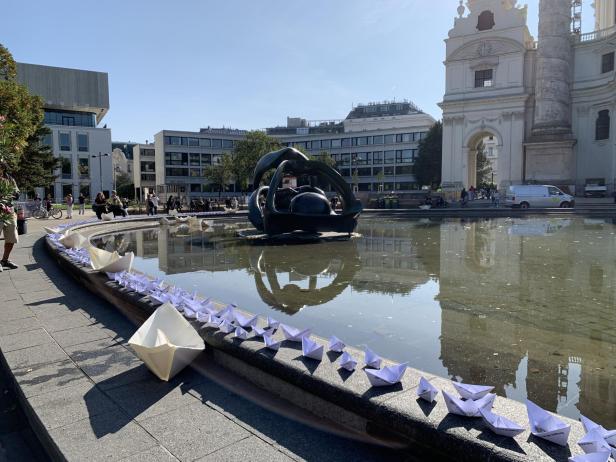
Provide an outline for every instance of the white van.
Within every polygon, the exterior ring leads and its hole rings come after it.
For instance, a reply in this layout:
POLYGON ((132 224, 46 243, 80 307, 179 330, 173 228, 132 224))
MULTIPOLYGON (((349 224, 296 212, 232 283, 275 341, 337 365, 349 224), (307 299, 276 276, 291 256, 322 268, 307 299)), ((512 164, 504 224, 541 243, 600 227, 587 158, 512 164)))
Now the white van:
POLYGON ((575 206, 575 200, 573 196, 564 193, 557 187, 550 185, 514 185, 509 187, 506 198, 505 204, 508 206, 526 208, 532 207, 545 208, 552 208, 556 207, 563 208, 569 208, 575 206))

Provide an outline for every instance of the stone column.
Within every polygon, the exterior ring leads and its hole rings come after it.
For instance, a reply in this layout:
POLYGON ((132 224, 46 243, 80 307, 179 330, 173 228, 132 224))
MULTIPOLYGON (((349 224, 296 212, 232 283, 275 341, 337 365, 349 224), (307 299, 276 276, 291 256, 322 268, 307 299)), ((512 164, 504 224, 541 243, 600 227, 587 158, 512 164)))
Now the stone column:
POLYGON ((533 136, 571 134, 571 74, 572 70, 571 19, 571 2, 563 0, 540 0, 539 11, 539 42, 537 51, 536 76, 535 114, 533 128, 533 136))

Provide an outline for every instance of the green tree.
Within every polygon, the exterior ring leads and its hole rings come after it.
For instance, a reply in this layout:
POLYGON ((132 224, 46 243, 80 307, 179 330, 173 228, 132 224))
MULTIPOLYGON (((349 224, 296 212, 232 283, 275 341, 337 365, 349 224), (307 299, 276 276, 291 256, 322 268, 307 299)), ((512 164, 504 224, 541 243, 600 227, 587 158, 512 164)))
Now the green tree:
POLYGON ((30 194, 34 193, 35 187, 46 187, 51 185, 55 179, 54 170, 59 167, 59 158, 54 157, 51 146, 42 143, 42 139, 52 132, 46 127, 41 125, 33 135, 29 138, 15 170, 13 172, 13 176, 22 191, 30 194))
POLYGON ((323 151, 318 152, 320 153, 316 155, 308 155, 308 157, 312 160, 316 160, 324 163, 330 167, 335 168, 336 164, 336 162, 328 151, 323 150, 323 151))
POLYGON ((0 44, 0 161, 5 165, 8 172, 12 175, 17 168, 20 158, 30 139, 42 124, 43 118, 42 101, 40 97, 31 95, 26 87, 16 82, 16 64, 10 53, 4 46, 0 44))
POLYGON ((134 199, 135 194, 135 189, 132 177, 126 173, 121 173, 116 175, 115 182, 115 188, 117 192, 119 197, 123 198, 134 199))
POLYGON ((226 186, 233 180, 235 174, 234 171, 233 159, 231 155, 225 152, 220 158, 218 163, 208 166, 205 170, 205 177, 213 184, 218 186, 219 196, 220 197, 223 191, 226 190, 226 186))
POLYGON ((438 186, 441 181, 442 159, 442 122, 438 120, 430 129, 427 134, 419 143, 418 155, 413 166, 413 172, 417 182, 421 186, 425 185, 438 186))
POLYGON ((232 178, 229 181, 233 179, 239 184, 242 191, 246 191, 250 189, 250 185, 254 170, 259 160, 263 155, 281 148, 281 145, 279 141, 263 132, 254 130, 247 133, 245 139, 236 142, 233 152, 230 154, 232 178))
POLYGON ((476 187, 479 188, 488 186, 491 182, 491 176, 493 171, 491 162, 487 158, 485 152, 485 148, 483 142, 480 142, 477 148, 477 152, 476 165, 477 170, 476 179, 477 183, 476 187))
POLYGON ((376 176, 376 178, 379 188, 378 186, 378 191, 380 191, 384 190, 384 180, 385 176, 382 168, 380 168, 376 176))

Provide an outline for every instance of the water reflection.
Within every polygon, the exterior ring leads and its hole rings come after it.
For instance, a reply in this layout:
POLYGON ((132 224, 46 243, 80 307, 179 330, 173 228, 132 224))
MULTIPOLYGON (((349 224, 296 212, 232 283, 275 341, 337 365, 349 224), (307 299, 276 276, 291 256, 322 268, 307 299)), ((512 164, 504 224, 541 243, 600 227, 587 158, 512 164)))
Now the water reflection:
POLYGON ((243 223, 229 223, 226 228, 184 234, 171 227, 103 237, 98 244, 110 250, 136 251, 138 267, 191 289, 203 287, 207 294, 230 302, 232 294, 242 297, 239 303, 263 315, 272 309, 280 310, 300 325, 310 325, 321 336, 336 334, 356 345, 369 344, 381 353, 432 372, 468 381, 495 385, 499 393, 520 400, 528 396, 542 406, 576 418, 580 411, 608 426, 616 427, 616 288, 616 228, 610 219, 525 219, 417 221, 361 221, 358 230, 363 237, 349 241, 297 246, 258 246, 236 239, 235 228, 243 223))

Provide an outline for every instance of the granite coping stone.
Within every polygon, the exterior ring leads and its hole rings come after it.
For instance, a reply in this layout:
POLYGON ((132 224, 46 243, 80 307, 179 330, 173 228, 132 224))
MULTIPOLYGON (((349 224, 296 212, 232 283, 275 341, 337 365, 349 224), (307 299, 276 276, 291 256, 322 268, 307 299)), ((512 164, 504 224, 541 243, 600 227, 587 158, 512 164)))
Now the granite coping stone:
POLYGON ((30 347, 43 345, 49 343, 53 343, 54 339, 50 336, 48 332, 42 328, 37 328, 30 331, 17 333, 6 335, 0 335, 0 349, 5 353, 30 347))
MULTIPOLYGON (((490 432, 480 419, 470 419, 448 414, 440 393, 435 403, 425 403, 417 399, 415 392, 419 379, 423 375, 440 389, 454 391, 450 381, 409 368, 401 384, 384 388, 372 389, 362 369, 363 353, 353 348, 347 348, 358 361, 358 369, 351 374, 341 370, 336 363, 336 355, 325 354, 323 361, 318 362, 301 357, 301 344, 291 344, 285 341, 278 353, 265 349, 261 340, 250 339, 243 341, 194 323, 208 345, 310 393, 355 413, 368 421, 367 430, 380 434, 384 432, 405 439, 417 454, 428 454, 439 458, 461 460, 495 460, 499 461, 546 460, 566 461, 568 456, 583 453, 575 443, 581 435, 581 424, 563 417, 573 428, 568 447, 564 449, 529 436, 527 432, 513 440, 498 436, 490 432)), ((113 303, 137 326, 153 313, 157 305, 140 295, 121 290, 119 286, 102 275, 74 263, 55 249, 47 239, 47 246, 61 266, 92 290, 113 303)), ((179 451, 191 451, 186 446, 205 429, 193 428, 183 437, 185 441, 178 447, 179 442, 170 437, 168 428, 162 428, 156 418, 150 417, 142 421, 143 425, 177 456, 174 447, 179 451)), ((494 411, 528 426, 525 408, 522 404, 503 398, 497 398, 494 411)), ((166 413, 164 417, 171 417, 183 423, 190 417, 196 422, 214 410, 190 405, 166 413)), ((139 361, 133 362, 127 358, 125 368, 137 370, 139 361)), ((233 432, 229 440, 238 441, 247 436, 233 432)), ((119 354, 121 346, 110 346, 119 354)), ((313 337, 315 341, 325 343, 324 339, 313 337)), ((117 370, 112 375, 127 371, 117 370)))

